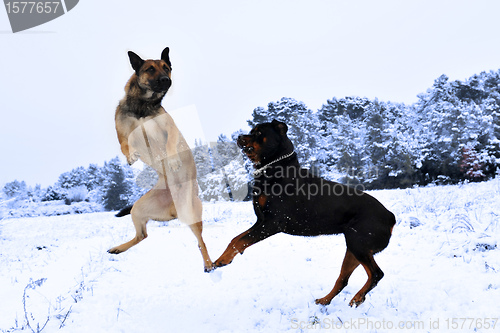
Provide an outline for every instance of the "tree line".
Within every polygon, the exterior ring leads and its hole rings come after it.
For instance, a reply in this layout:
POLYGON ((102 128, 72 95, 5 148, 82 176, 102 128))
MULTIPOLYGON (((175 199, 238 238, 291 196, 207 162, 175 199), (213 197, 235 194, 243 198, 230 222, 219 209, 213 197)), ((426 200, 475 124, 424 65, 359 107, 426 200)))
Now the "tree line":
POLYGON ((358 97, 331 98, 317 111, 310 110, 304 103, 288 98, 269 103, 267 108, 259 107, 254 109, 249 126, 274 119, 288 123, 290 136, 302 163, 327 178, 353 184, 362 183, 367 189, 403 188, 415 185, 448 184, 464 181, 480 181, 492 178, 499 172, 500 160, 500 71, 490 71, 475 75, 464 81, 450 81, 446 75, 440 76, 426 92, 419 95, 416 103, 409 105, 401 103, 385 102, 358 97))
MULTIPOLYGON (((437 184, 450 184, 465 181, 481 181, 493 178, 498 174, 500 165, 500 70, 477 74, 464 81, 450 81, 446 75, 440 76, 426 92, 418 95, 418 101, 413 104, 387 102, 360 97, 331 98, 317 110, 311 110, 303 102, 285 97, 264 107, 255 107, 248 122, 249 127, 275 119, 286 123, 289 128, 288 134, 294 144, 301 163, 323 177, 352 185, 362 184, 367 189, 402 188, 418 185, 437 184)), ((84 201, 98 203, 106 210, 116 210, 132 203, 156 183, 156 172, 150 168, 139 171, 121 162, 116 156, 102 166, 92 164, 87 167, 79 167, 62 174, 54 185, 44 188, 39 185, 30 188, 22 181, 14 181, 6 184, 3 189, 4 197, 37 202, 61 200, 67 204, 84 201)), ((250 173, 252 166, 244 159, 235 142, 238 135, 249 130, 240 130, 233 133, 230 138, 220 135, 216 143, 196 142, 193 153, 198 171, 200 194, 203 200, 247 200, 251 181, 250 173)))
MULTIPOLYGON (((90 202, 100 204, 104 210, 117 210, 138 199, 146 190, 137 185, 135 177, 136 172, 128 165, 122 163, 118 157, 116 157, 106 162, 101 166, 94 164, 90 164, 87 168, 83 167, 78 167, 70 171, 62 173, 53 185, 43 188, 39 184, 33 187, 28 185, 23 181, 16 180, 8 183, 3 187, 3 193, 7 200, 15 199, 14 202, 21 206, 26 202, 40 203, 39 202, 61 201, 68 205, 77 202, 90 202)), ((17 208, 14 203, 10 208, 17 208)))

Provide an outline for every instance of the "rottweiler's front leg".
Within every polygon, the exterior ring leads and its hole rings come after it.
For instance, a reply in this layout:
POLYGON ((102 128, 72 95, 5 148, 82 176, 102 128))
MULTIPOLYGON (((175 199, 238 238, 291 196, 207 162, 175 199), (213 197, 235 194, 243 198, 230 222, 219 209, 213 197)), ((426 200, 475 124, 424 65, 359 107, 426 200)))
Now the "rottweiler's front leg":
POLYGON ((252 245, 277 233, 277 231, 267 229, 264 224, 257 224, 251 227, 251 228, 237 236, 231 241, 226 249, 222 255, 215 261, 214 266, 215 268, 224 266, 230 264, 234 258, 238 253, 243 253, 246 248, 252 245))
POLYGON ((214 267, 221 267, 230 264, 234 258, 238 253, 243 253, 244 249, 249 246, 256 242, 251 242, 251 239, 247 239, 248 237, 249 229, 234 238, 229 244, 224 253, 214 262, 214 267))

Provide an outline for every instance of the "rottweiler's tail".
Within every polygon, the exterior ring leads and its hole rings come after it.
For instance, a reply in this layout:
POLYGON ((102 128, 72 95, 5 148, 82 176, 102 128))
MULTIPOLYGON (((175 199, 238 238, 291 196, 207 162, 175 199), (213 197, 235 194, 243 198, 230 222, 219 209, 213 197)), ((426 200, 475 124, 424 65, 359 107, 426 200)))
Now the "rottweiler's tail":
POLYGON ((133 206, 133 205, 129 206, 128 206, 120 210, 115 216, 118 217, 122 217, 127 215, 130 214, 131 210, 133 206))

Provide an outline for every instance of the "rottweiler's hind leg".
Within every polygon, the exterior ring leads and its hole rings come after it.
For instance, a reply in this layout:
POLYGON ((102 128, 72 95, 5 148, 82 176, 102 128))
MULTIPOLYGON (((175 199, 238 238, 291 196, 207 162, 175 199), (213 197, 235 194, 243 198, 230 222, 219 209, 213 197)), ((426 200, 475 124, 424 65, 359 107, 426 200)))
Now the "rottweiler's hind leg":
POLYGON ((343 261, 340 274, 332 290, 329 294, 322 298, 316 300, 315 303, 317 304, 326 305, 330 304, 331 300, 343 290, 348 283, 349 278, 355 269, 360 263, 351 252, 347 250, 343 261))
POLYGON ((359 258, 360 262, 366 271, 368 276, 368 279, 364 286, 362 287, 349 303, 350 306, 358 306, 365 301, 365 297, 368 292, 374 288, 383 277, 384 275, 383 271, 379 267, 375 261, 372 253, 368 253, 367 255, 359 258))

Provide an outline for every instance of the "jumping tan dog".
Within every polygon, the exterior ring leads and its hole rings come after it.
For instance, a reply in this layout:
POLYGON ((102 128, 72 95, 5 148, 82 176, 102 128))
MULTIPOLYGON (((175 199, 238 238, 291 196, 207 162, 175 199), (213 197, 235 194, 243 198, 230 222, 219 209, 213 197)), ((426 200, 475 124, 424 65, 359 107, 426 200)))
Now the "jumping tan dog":
POLYGON ((213 269, 211 260, 202 237, 202 203, 198 196, 198 184, 196 178, 196 169, 192 153, 170 115, 161 107, 161 102, 171 85, 171 63, 169 57, 169 47, 163 50, 160 60, 144 60, 132 52, 128 52, 131 64, 135 72, 131 77, 125 87, 126 94, 117 107, 115 117, 116 129, 122 152, 126 157, 129 164, 133 164, 138 158, 155 169, 159 177, 157 184, 134 204, 132 208, 122 210, 117 216, 124 216, 130 211, 137 235, 130 241, 110 249, 109 253, 117 254, 125 251, 147 237, 146 225, 149 220, 166 221, 176 218, 189 225, 197 238, 199 247, 203 256, 205 273, 213 269))

